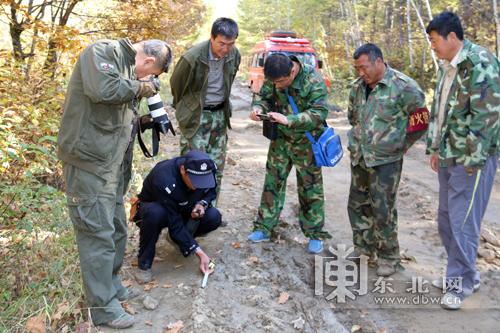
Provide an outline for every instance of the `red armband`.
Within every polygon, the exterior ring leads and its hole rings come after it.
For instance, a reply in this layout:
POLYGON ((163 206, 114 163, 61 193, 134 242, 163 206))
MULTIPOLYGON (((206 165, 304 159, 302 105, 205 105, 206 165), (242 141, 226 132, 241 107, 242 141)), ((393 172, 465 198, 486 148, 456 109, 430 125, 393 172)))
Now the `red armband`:
POLYGON ((413 112, 410 114, 406 131, 408 133, 412 133, 426 130, 428 126, 429 122, 429 113, 428 108, 424 107, 422 108, 418 108, 413 112))

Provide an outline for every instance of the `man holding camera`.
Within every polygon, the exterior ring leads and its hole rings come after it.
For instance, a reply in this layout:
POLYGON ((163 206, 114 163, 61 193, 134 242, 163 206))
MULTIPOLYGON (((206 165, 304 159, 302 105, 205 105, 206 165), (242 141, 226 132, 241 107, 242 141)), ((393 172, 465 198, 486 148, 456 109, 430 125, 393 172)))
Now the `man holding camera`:
POLYGON ((138 258, 138 269, 135 275, 139 283, 146 283, 152 281, 152 273, 151 269, 155 255, 155 246, 162 229, 167 228, 171 239, 177 244, 182 254, 186 257, 194 252, 200 259, 200 270, 204 273, 208 272, 210 259, 193 238, 204 235, 218 228, 221 222, 221 213, 210 203, 215 199, 217 186, 216 179, 217 169, 215 164, 206 153, 198 151, 190 151, 185 155, 158 163, 144 180, 143 187, 138 197, 137 211, 133 219, 138 225, 140 229, 140 240, 138 258))
POLYGON ((217 181, 220 187, 225 162, 227 146, 227 130, 230 126, 231 106, 229 100, 232 85, 240 63, 240 52, 234 47, 238 34, 238 26, 234 20, 227 18, 218 18, 212 25, 210 40, 201 43, 192 47, 181 57, 174 70, 170 80, 173 99, 173 105, 176 110, 176 116, 181 132, 180 142, 182 155, 193 149, 205 152, 214 160, 218 168, 217 181))
POLYGON ((308 251, 312 253, 320 253, 323 249, 323 239, 332 237, 329 233, 323 230, 324 220, 324 201, 322 175, 321 168, 316 166, 310 142, 306 136, 308 130, 314 137, 322 133, 325 120, 328 114, 327 101, 327 91, 322 77, 314 68, 301 63, 297 57, 293 56, 289 57, 283 54, 273 54, 267 58, 264 66, 265 82, 253 104, 253 109, 249 117, 255 121, 259 121, 263 114, 267 114, 270 121, 276 125, 276 137, 271 141, 268 152, 265 181, 257 219, 254 223, 254 231, 249 235, 248 239, 253 242, 269 241, 271 232, 278 224, 279 216, 284 204, 286 188, 286 180, 292 167, 296 167, 298 193, 300 206, 299 222, 304 235, 309 238, 308 251), (298 114, 294 114, 289 103, 289 96, 293 99, 298 109, 298 114))
POLYGON ((135 318, 125 312, 119 302, 130 296, 127 289, 123 287, 118 273, 122 265, 127 237, 127 226, 123 199, 131 157, 132 131, 136 117, 133 111, 133 100, 156 95, 155 85, 147 79, 150 75, 159 75, 167 70, 172 58, 168 44, 159 40, 148 40, 133 44, 127 38, 119 40, 100 40, 87 47, 80 55, 69 82, 58 139, 58 156, 63 163, 69 214, 74 227, 80 259, 80 265, 85 295, 93 322, 97 325, 104 324, 114 328, 125 328, 133 325, 135 318))

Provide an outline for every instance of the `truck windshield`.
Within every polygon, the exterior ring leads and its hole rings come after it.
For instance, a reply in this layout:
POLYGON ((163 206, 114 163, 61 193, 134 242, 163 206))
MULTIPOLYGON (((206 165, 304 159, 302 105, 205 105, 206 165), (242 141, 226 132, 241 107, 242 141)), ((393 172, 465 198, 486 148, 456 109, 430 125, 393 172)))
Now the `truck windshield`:
POLYGON ((316 59, 315 54, 311 53, 295 52, 284 51, 274 52, 272 51, 268 54, 279 53, 289 55, 295 55, 300 60, 304 63, 310 65, 314 67, 316 67, 316 59))

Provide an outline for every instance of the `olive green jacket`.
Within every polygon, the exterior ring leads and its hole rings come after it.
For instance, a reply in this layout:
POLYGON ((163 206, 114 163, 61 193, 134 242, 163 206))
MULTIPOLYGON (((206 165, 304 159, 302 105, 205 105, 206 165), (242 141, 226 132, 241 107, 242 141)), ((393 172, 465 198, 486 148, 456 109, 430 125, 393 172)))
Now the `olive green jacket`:
POLYGON ((131 103, 138 92, 140 83, 135 78, 135 58, 136 52, 128 39, 122 39, 118 41, 108 40, 100 40, 87 47, 81 54, 74 68, 67 90, 58 138, 58 157, 64 162, 103 177, 116 172, 123 161, 124 155, 131 138, 133 114, 131 103))
MULTIPOLYGON (((210 39, 194 46, 185 53, 179 60, 170 79, 171 89, 173 97, 173 105, 176 110, 176 117, 182 134, 188 139, 192 138, 200 126, 201 114, 204 104, 207 88, 209 68, 208 62, 210 39)), ((225 60, 223 71, 224 91, 226 97, 224 109, 225 120, 228 128, 231 128, 230 121, 232 110, 229 98, 232 85, 240 64, 241 59, 239 51, 234 47, 225 60)))

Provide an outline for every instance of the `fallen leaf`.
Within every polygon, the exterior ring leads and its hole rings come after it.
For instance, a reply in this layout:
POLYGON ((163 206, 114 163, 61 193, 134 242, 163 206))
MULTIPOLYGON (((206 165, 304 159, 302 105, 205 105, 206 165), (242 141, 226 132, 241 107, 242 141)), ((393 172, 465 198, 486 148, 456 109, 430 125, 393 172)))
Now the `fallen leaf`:
POLYGON ((153 326, 153 323, 151 321, 147 321, 146 320, 145 325, 149 326, 153 326))
POLYGON ((177 322, 171 323, 168 324, 166 330, 163 332, 166 333, 178 333, 184 326, 183 321, 179 320, 177 322))
POLYGON ((351 333, 355 333, 356 332, 361 331, 362 327, 359 325, 353 325, 351 328, 351 333))
POLYGON ((136 261, 132 261, 131 264, 131 266, 136 267, 138 267, 138 263, 136 261))
POLYGON ((125 280, 123 280, 122 283, 123 287, 127 288, 133 285, 133 280, 129 279, 125 280))
POLYGON ((125 302, 126 303, 122 303, 122 306, 125 311, 130 314, 133 315, 136 313, 136 310, 129 304, 125 302))
POLYGON ((289 294, 286 292, 282 292, 279 297, 278 302, 278 304, 283 304, 287 302, 289 298, 289 294))
POLYGON ((144 291, 148 291, 150 290, 158 287, 158 283, 155 281, 148 283, 144 285, 143 289, 144 291))
POLYGON ((232 244, 231 242, 231 246, 235 249, 240 249, 241 247, 241 246, 240 242, 233 242, 232 244))
POLYGON ((28 332, 33 333, 44 333, 46 332, 45 323, 45 315, 44 313, 37 316, 29 318, 26 323, 25 327, 28 332))
POLYGON ((68 312, 70 307, 69 306, 68 302, 64 302, 59 304, 55 313, 51 318, 51 327, 53 331, 55 331, 58 325, 57 326, 58 323, 62 318, 64 314, 64 313, 68 312))
POLYGON ((258 259, 256 256, 250 256, 248 259, 249 262, 253 264, 258 263, 259 260, 258 259))
POLYGON ((169 283, 165 283, 167 284, 162 285, 162 288, 166 288, 166 289, 174 287, 173 286, 173 285, 169 283))

